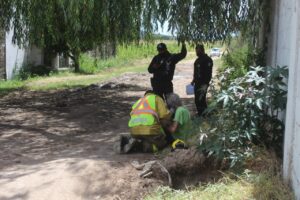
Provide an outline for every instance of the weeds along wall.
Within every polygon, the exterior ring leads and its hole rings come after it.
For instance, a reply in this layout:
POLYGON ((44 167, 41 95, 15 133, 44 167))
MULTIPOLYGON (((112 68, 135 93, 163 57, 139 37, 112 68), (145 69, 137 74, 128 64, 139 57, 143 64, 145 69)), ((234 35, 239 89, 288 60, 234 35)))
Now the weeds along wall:
POLYGON ((280 157, 282 153, 283 132, 284 128, 283 122, 278 119, 278 111, 285 108, 286 96, 286 87, 283 80, 287 77, 287 67, 272 68, 264 67, 253 67, 243 76, 231 80, 230 75, 233 69, 228 68, 224 72, 219 74, 217 78, 219 81, 219 87, 211 87, 211 92, 213 98, 206 112, 208 117, 209 127, 205 130, 201 129, 200 138, 204 139, 199 147, 202 150, 208 152, 208 155, 213 155, 227 164, 231 167, 237 164, 241 164, 246 159, 254 155, 253 147, 256 145, 263 145, 274 148, 280 157), (274 84, 271 85, 267 84, 267 79, 274 84), (270 114, 270 109, 273 112, 270 114))

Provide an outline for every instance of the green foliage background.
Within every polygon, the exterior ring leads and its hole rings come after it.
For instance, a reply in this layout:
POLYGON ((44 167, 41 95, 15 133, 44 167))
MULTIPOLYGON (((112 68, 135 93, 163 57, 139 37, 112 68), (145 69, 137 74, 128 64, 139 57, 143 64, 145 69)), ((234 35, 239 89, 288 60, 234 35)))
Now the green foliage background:
MULTIPOLYGON (((134 61, 145 59, 152 57, 157 54, 156 45, 160 42, 165 42, 169 51, 172 53, 176 53, 180 52, 181 46, 179 46, 177 42, 173 40, 167 41, 155 41, 148 43, 143 42, 138 45, 134 44, 125 45, 125 44, 117 46, 117 54, 113 57, 109 57, 105 59, 94 57, 88 54, 82 54, 80 60, 81 72, 89 74, 100 72, 101 70, 106 69, 112 67, 119 67, 129 65, 134 61)), ((188 45, 189 50, 192 51, 193 47, 188 45)))

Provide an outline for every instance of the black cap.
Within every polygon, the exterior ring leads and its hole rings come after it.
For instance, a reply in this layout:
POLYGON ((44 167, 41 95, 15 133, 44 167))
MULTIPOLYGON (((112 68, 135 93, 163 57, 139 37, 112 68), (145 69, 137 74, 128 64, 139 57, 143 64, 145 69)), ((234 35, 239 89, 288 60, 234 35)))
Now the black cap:
POLYGON ((203 51, 204 49, 204 45, 202 44, 197 44, 196 47, 196 49, 199 49, 203 51))
POLYGON ((165 43, 159 43, 157 46, 157 50, 159 51, 163 50, 167 50, 167 47, 165 43))

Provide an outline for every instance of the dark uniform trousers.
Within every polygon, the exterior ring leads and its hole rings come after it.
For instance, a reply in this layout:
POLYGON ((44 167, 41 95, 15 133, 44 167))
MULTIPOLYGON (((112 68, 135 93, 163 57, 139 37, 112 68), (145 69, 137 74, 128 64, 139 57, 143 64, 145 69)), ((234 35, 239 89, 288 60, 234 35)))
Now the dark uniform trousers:
POLYGON ((198 114, 200 116, 202 115, 204 111, 207 107, 206 97, 207 93, 207 86, 205 90, 202 89, 203 85, 204 86, 206 85, 196 84, 195 85, 194 89, 195 97, 195 102, 198 114))
POLYGON ((170 93, 173 93, 173 85, 172 81, 163 81, 152 78, 151 79, 151 85, 152 87, 154 92, 159 95, 163 98, 165 99, 166 95, 170 93))

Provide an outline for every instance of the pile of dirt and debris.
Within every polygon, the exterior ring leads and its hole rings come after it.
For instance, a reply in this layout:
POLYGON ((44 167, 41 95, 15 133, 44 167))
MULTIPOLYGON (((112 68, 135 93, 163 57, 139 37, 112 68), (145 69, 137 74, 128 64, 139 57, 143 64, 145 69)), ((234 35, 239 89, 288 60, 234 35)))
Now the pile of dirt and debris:
POLYGON ((205 157, 202 153, 198 151, 196 147, 192 147, 189 149, 177 149, 173 152, 169 153, 164 159, 163 157, 162 163, 168 170, 170 174, 174 175, 177 174, 184 174, 188 175, 189 174, 193 174, 197 172, 202 168, 203 164, 205 161, 205 157))
POLYGON ((192 147, 188 149, 177 149, 174 151, 169 153, 161 159, 149 161, 141 164, 136 161, 134 161, 131 163, 134 168, 140 171, 139 176, 142 178, 153 178, 160 181, 161 185, 169 186, 176 189, 183 188, 187 186, 197 185, 202 182, 208 182, 212 180, 216 180, 219 176, 219 174, 211 161, 211 159, 207 159, 205 155, 199 151, 198 151, 196 147, 192 147))

